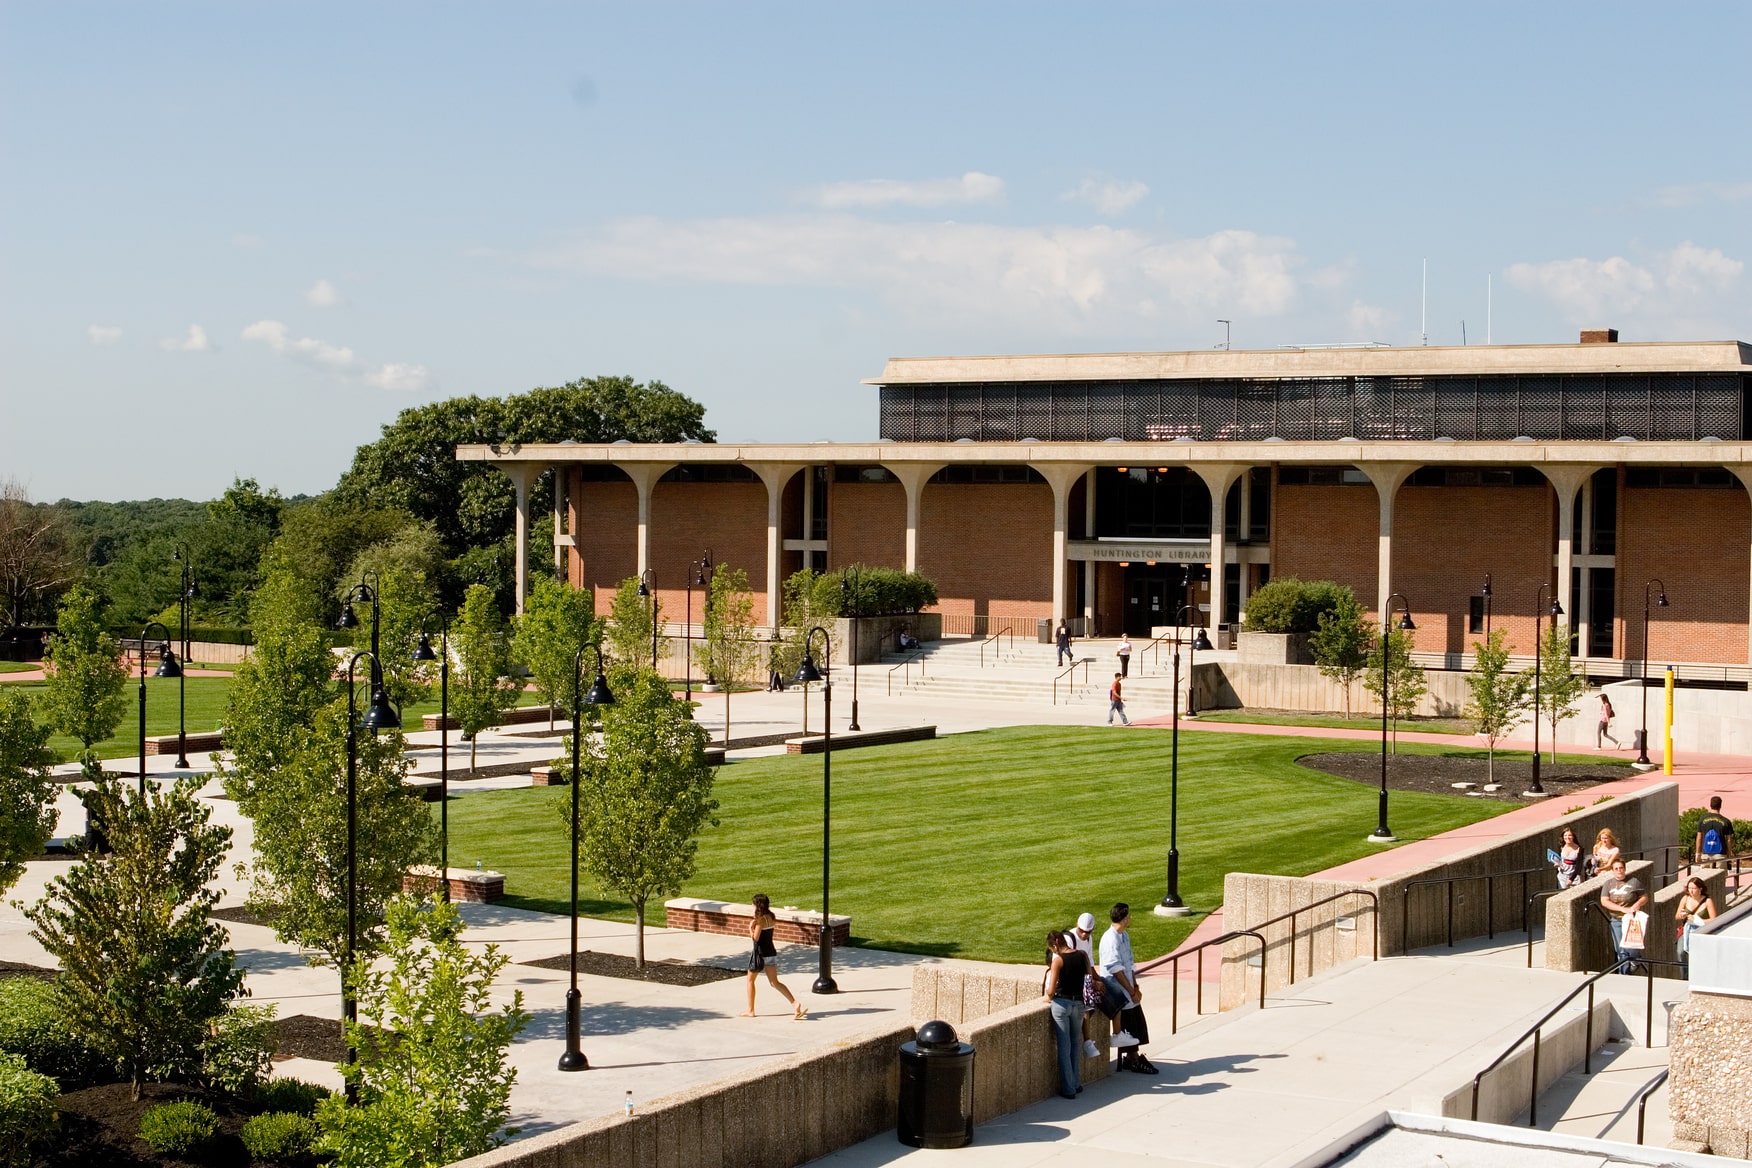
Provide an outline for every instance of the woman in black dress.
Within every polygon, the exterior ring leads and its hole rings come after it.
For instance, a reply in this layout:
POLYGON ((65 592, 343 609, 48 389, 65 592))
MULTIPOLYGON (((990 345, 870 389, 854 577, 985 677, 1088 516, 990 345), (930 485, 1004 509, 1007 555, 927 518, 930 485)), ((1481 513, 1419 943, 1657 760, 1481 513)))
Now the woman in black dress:
POLYGON ((776 952, 772 934, 777 921, 770 910, 770 899, 764 894, 757 894, 753 899, 754 914, 749 929, 752 944, 747 973, 748 1009, 740 1016, 755 1017, 755 999, 757 975, 764 970, 769 982, 794 1007, 794 1017, 799 1021, 808 1014, 807 1007, 799 1003, 777 976, 776 952))

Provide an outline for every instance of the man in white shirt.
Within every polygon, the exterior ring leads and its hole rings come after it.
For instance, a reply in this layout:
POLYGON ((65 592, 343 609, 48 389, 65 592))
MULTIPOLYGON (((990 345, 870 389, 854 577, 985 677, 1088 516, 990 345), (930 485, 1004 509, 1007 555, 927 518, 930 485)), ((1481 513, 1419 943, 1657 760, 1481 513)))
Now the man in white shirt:
POLYGON ((1147 1024, 1141 1006, 1141 990, 1137 983, 1129 934, 1129 906, 1123 902, 1114 905, 1110 913, 1111 927, 1103 935, 1099 944, 1099 966, 1101 973, 1125 995, 1126 1001, 1120 1015, 1123 1028, 1114 1035, 1115 1047, 1128 1047, 1120 1057, 1117 1069, 1152 1075, 1159 1073, 1141 1052, 1141 1044, 1148 1042, 1147 1024))
MULTIPOLYGON (((1070 934, 1074 948, 1088 956, 1091 970, 1099 975, 1103 989, 1103 999, 1100 1008, 1111 1020, 1115 1020, 1125 1000, 1125 994, 1112 979, 1102 974, 1097 965, 1093 933, 1095 919, 1091 913, 1083 912, 1070 934)), ((1089 1014, 1085 1012, 1084 1053, 1086 1057, 1099 1057, 1099 1049, 1088 1035, 1089 1014)), ((1136 1043, 1127 1035, 1116 1031, 1113 1042, 1120 1049, 1136 1043)))

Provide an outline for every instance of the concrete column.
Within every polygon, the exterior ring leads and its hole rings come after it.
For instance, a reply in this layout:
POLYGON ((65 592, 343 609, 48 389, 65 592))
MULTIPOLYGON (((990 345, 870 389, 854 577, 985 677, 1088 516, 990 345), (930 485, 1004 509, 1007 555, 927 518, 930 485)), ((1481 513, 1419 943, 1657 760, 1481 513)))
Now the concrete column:
POLYGON ((1385 629, 1387 603, 1392 594, 1392 541, 1395 499, 1397 491, 1404 481, 1421 464, 1411 463, 1358 463, 1359 467, 1377 488, 1379 501, 1378 567, 1377 590, 1377 610, 1385 629))
MULTIPOLYGON (((766 596, 767 600, 767 625, 776 632, 781 622, 782 581, 780 577, 782 541, 782 504, 784 489, 791 477, 800 469, 809 469, 799 464, 761 463, 748 463, 749 467, 760 477, 767 490, 766 596)), ((805 511, 805 529, 809 521, 805 511)))
POLYGON ((1576 550, 1574 524, 1576 496, 1596 468, 1577 466, 1539 466, 1541 471, 1551 483, 1556 493, 1557 511, 1557 546, 1555 560, 1557 601, 1566 615, 1563 619, 1573 630, 1577 627, 1578 611, 1571 583, 1576 550))
POLYGON ((1213 635, 1223 620, 1226 573, 1226 547, 1225 518, 1227 493, 1236 480, 1248 470, 1248 466, 1240 464, 1199 464, 1194 468, 1209 489, 1211 500, 1211 532, 1210 536, 1211 574, 1210 584, 1211 608, 1207 624, 1213 635))
MULTIPOLYGON (((1083 563, 1084 583, 1084 636, 1092 635, 1094 629, 1097 604, 1097 563, 1091 559, 1083 563)), ((1084 475, 1085 495, 1085 539, 1092 540, 1096 538, 1096 470, 1092 468, 1084 475)))
POLYGON ((943 467, 943 463, 883 462, 883 466, 893 474, 902 484, 906 494, 905 565, 906 572, 918 572, 918 536, 922 491, 931 476, 943 467))
POLYGON ((554 534, 553 551, 556 573, 562 581, 568 578, 568 566, 567 545, 564 541, 567 534, 565 521, 568 498, 567 466, 555 463, 550 468, 552 475, 552 490, 554 534))
POLYGON ((540 473, 540 468, 530 463, 497 463, 498 468, 511 479, 515 492, 514 556, 515 610, 519 615, 523 612, 529 584, 527 571, 530 520, 529 509, 529 495, 534 482, 540 473))
POLYGON ((1052 591, 1052 619, 1056 621, 1067 615, 1068 594, 1067 585, 1068 501, 1070 490, 1076 481, 1092 469, 1088 464, 1047 463, 1035 465, 1034 469, 1046 479, 1053 492, 1052 591))
POLYGON ((654 487, 659 480, 675 463, 616 463, 617 467, 627 474, 634 483, 638 493, 638 503, 636 537, 636 573, 642 576, 651 565, 650 544, 652 499, 654 487))
MULTIPOLYGON (((1730 464, 1727 469, 1734 473, 1748 491, 1752 494, 1752 465, 1742 465, 1730 464)), ((1752 613, 1749 613, 1748 622, 1748 661, 1752 663, 1752 613)))

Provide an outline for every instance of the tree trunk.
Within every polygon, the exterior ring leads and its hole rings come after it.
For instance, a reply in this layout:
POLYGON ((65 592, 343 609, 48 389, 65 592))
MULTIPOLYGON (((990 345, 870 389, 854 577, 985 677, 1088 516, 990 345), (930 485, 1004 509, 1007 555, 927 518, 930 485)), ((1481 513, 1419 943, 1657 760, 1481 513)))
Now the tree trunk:
POLYGON ((1487 783, 1494 784, 1494 737, 1487 742, 1487 783))
POLYGON ((724 691, 726 714, 723 743, 726 750, 729 748, 731 733, 730 708, 730 693, 729 686, 726 685, 724 691))
POLYGON ((636 915, 636 937, 635 956, 636 968, 643 970, 645 966, 644 930, 645 924, 645 901, 642 897, 633 901, 636 915))

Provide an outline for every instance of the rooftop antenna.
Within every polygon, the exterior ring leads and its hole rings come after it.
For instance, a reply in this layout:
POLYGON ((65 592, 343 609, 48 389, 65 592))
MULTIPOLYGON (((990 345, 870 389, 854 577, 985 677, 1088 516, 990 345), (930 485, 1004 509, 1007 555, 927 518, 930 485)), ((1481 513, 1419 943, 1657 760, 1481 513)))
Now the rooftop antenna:
POLYGON ((1467 345, 1466 328, 1466 323, 1463 318, 1460 323, 1462 334, 1462 343, 1463 347, 1467 345))
POLYGON ((1219 318, 1216 322, 1225 325, 1225 338, 1222 347, 1225 351, 1229 351, 1231 347, 1230 340, 1230 328, 1232 320, 1219 318))
POLYGON ((1491 333, 1492 307, 1492 274, 1487 274, 1487 328, 1486 345, 1492 344, 1491 333))
POLYGON ((1427 257, 1423 260, 1422 291, 1422 307, 1420 321, 1420 328, 1421 344, 1428 346, 1427 319, 1427 257))

